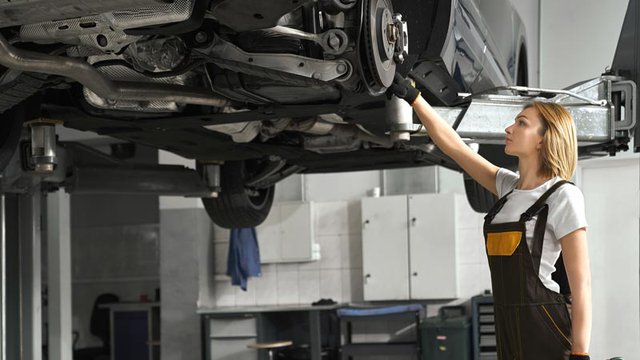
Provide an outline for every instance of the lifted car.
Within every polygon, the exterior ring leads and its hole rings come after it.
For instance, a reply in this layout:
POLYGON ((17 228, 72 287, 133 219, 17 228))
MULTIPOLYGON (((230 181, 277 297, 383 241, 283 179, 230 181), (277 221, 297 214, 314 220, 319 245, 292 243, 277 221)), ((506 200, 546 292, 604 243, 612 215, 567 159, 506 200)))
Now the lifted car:
MULTIPOLYGON (((213 221, 224 227, 249 227, 262 223, 271 208, 275 184, 289 175, 421 166, 439 164, 459 171, 458 166, 431 145, 409 108, 397 98, 384 95, 396 72, 413 77, 422 93, 468 141, 478 143, 480 153, 498 166, 513 167, 516 160, 503 154, 503 123, 462 121, 479 108, 483 100, 502 101, 521 106, 523 101, 549 92, 507 86, 528 84, 525 27, 507 0, 484 2, 468 0, 169 0, 87 1, 57 0, 16 0, 0 4, 0 112, 0 172, 14 153, 24 121, 29 121, 33 133, 40 133, 60 122, 64 126, 163 149, 197 161, 199 174, 209 190, 202 201, 213 221), (489 98, 498 87, 515 97, 489 98)), ((468 199, 475 210, 484 211, 491 205, 494 197, 471 179, 466 179, 468 199)), ((587 155, 611 146, 611 141, 627 134, 607 132, 582 138, 587 155)), ((26 169, 51 173, 56 166, 50 156, 33 151, 40 146, 34 143, 26 169)), ((579 89, 583 92, 609 90, 616 79, 609 78, 579 89)), ((576 98, 554 92, 552 96, 576 98)), ((73 167, 65 175, 73 179, 73 167)))

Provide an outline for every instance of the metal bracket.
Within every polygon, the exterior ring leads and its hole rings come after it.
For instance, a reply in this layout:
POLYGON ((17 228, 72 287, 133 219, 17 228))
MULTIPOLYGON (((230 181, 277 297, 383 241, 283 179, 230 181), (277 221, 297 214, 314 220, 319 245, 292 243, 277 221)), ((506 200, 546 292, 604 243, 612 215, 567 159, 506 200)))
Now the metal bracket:
POLYGON ((332 55, 340 55, 346 50, 349 44, 349 40, 346 32, 340 29, 330 29, 322 33, 315 34, 284 26, 276 26, 265 30, 270 31, 297 39, 307 40, 312 41, 320 45, 325 53, 332 55))
MULTIPOLYGON (((572 115, 576 124, 578 140, 578 144, 583 154, 592 154, 602 151, 610 153, 613 145, 614 151, 624 150, 630 138, 629 132, 636 126, 636 112, 637 88, 634 82, 620 77, 602 76, 573 86, 563 90, 556 90, 521 87, 502 87, 493 90, 502 90, 517 91, 517 95, 492 94, 486 93, 466 96, 465 100, 471 100, 465 106, 451 107, 433 107, 452 127, 465 108, 466 110, 456 130, 460 136, 481 144, 503 144, 505 136, 504 129, 509 126, 525 105, 534 100, 539 100, 559 103, 566 107, 572 115), (542 95, 556 95, 549 98, 541 98, 542 95)), ((413 128, 406 130, 415 132, 415 136, 426 135, 426 130, 414 123, 413 128)))
POLYGON ((229 60, 256 67, 279 71, 321 81, 344 80, 348 79, 352 73, 352 66, 349 61, 343 59, 331 60, 322 60, 290 54, 252 53, 246 52, 228 42, 216 37, 211 46, 207 49, 203 50, 204 55, 210 57, 213 62, 224 68, 231 67, 225 62, 216 62, 216 59, 229 60))

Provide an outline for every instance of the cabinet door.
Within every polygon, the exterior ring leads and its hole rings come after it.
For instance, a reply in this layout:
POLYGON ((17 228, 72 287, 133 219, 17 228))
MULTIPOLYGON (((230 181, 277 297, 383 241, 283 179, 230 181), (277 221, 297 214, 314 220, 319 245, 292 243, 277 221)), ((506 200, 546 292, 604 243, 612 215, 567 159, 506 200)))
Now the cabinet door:
POLYGON ((280 205, 281 227, 281 231, 280 254, 283 261, 309 261, 312 256, 312 244, 314 237, 313 230, 312 203, 284 203, 280 205))
POLYGON ((256 234, 260 251, 260 263, 272 263, 279 262, 281 258, 281 229, 280 225, 281 221, 280 208, 278 205, 274 205, 263 223, 256 227, 256 234))
POLYGON ((455 201, 454 194, 421 194, 409 196, 409 246, 411 298, 416 299, 443 299, 454 298, 458 296, 456 246, 455 201))
POLYGON ((269 214, 263 223, 256 227, 256 231, 261 257, 261 263, 280 263, 304 261, 309 261, 313 260, 313 249, 312 245, 314 241, 313 220, 313 202, 282 202, 284 203, 274 204, 269 214))
POLYGON ((374 198, 363 198, 361 203, 362 209, 363 233, 362 238, 363 256, 364 300, 404 300, 409 299, 407 211, 407 197, 403 195, 374 198))

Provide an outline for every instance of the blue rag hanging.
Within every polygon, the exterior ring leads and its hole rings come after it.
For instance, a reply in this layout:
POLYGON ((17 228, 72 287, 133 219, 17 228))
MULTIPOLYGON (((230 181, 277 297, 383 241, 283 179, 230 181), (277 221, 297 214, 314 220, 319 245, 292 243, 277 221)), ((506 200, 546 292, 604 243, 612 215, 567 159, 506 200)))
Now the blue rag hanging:
POLYGON ((230 233, 229 249, 227 263, 227 275, 231 277, 231 281, 232 285, 240 285, 241 289, 246 291, 247 285, 247 278, 250 276, 256 277, 261 275, 259 250, 255 228, 233 228, 230 233))

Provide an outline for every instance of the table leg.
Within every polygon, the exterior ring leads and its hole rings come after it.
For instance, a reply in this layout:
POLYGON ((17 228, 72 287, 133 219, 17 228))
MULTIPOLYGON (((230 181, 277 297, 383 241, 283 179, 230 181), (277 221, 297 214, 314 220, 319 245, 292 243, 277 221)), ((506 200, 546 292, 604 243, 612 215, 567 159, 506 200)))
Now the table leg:
POLYGON ((315 310, 311 310, 309 313, 310 335, 310 342, 311 360, 321 360, 322 347, 321 334, 320 311, 315 310))

